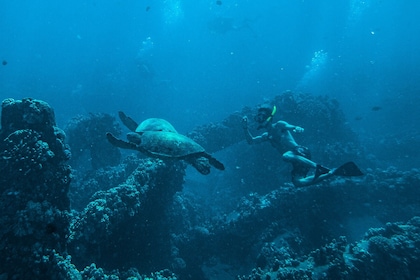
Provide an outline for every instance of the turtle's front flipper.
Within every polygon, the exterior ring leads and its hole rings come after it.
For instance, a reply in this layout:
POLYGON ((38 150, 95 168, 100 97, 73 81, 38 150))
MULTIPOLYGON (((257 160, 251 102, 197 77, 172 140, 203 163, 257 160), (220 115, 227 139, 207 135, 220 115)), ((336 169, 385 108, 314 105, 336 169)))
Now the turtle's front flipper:
POLYGON ((204 153, 204 155, 202 155, 208 159, 210 164, 216 168, 220 170, 225 170, 225 168, 223 164, 224 163, 222 163, 215 158, 209 154, 208 153, 204 153))
POLYGON ((117 138, 110 133, 109 132, 105 135, 107 136, 107 140, 113 145, 120 148, 126 149, 139 150, 136 144, 128 142, 122 140, 117 138))
POLYGON ((125 115, 125 113, 121 111, 119 111, 119 115, 120 119, 125 126, 130 130, 134 132, 135 132, 138 126, 137 122, 136 122, 131 118, 125 115))

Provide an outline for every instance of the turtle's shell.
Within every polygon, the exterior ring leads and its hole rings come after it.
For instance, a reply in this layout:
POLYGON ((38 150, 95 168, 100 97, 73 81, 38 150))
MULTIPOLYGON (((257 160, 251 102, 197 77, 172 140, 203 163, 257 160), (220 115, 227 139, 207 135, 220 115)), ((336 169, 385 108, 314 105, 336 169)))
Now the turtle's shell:
POLYGON ((177 132, 173 126, 167 121, 163 119, 157 118, 150 118, 145 120, 136 128, 135 132, 142 133, 148 131, 157 131, 172 132, 177 133, 177 132))
POLYGON ((187 137, 183 135, 174 132, 160 131, 146 131, 140 134, 136 134, 140 137, 140 142, 139 146, 143 149, 148 153, 157 157, 176 158, 184 158, 205 152, 204 148, 194 141, 187 137))

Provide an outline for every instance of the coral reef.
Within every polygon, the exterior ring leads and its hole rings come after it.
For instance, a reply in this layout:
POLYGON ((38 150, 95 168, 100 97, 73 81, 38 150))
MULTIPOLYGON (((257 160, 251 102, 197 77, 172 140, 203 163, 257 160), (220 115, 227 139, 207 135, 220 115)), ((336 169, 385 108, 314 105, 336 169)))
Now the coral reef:
POLYGON ((0 139, 0 218, 2 226, 0 232, 0 273, 7 273, 7 277, 19 279, 40 278, 48 276, 51 270, 60 271, 58 261, 54 264, 46 264, 45 259, 53 258, 56 260, 66 253, 67 238, 69 234, 70 204, 67 194, 70 183, 70 168, 66 163, 71 156, 68 146, 64 143, 65 135, 63 131, 56 126, 54 113, 51 107, 43 101, 28 98, 21 100, 6 99, 2 102, 2 109, 0 139))
MULTIPOLYGON (((289 170, 268 147, 250 147, 240 142, 244 139, 240 125, 242 115, 252 116, 256 108, 246 108, 229 116, 220 123, 200 126, 189 134, 210 152, 219 152, 229 165, 225 173, 209 175, 205 181, 197 182, 195 186, 208 185, 213 189, 201 194, 184 186, 187 165, 183 161, 143 158, 130 154, 123 159, 103 144, 103 132, 110 130, 117 134, 119 130, 112 116, 98 114, 72 120, 67 130, 76 156, 69 168, 70 152, 65 133, 56 126, 52 108, 44 102, 28 98, 21 100, 5 99, 2 104, 0 154, 0 279, 263 279, 415 279, 420 277, 420 217, 420 173, 418 169, 403 171, 391 166, 384 168, 365 168, 366 176, 354 179, 336 177, 307 188, 295 188, 289 181, 289 170), (92 166, 86 166, 86 157, 91 158, 92 166)), ((278 107, 278 117, 303 126, 320 161, 335 164, 355 155, 362 162, 364 151, 357 138, 345 125, 345 121, 337 103, 325 97, 287 92, 270 101, 278 107), (327 140, 319 129, 331 134, 327 140)), ((371 163, 364 159, 364 166, 371 163)))
MULTIPOLYGON (((118 166, 109 166, 93 170, 85 171, 85 172, 78 170, 73 170, 72 175, 73 178, 69 194, 72 209, 79 211, 82 211, 88 204, 91 200, 92 196, 98 191, 106 191, 124 182, 129 175, 138 167, 141 162, 141 159, 135 155, 131 154, 124 159, 118 166)), ((104 153, 103 157, 106 157, 106 153, 104 153)))
POLYGON ((366 234, 362 240, 354 243, 348 244, 345 237, 341 237, 337 240, 333 239, 332 242, 303 256, 296 258, 290 257, 284 260, 282 255, 271 249, 270 254, 270 264, 263 269, 259 268, 253 269, 251 275, 238 277, 243 280, 258 279, 378 279, 416 279, 420 274, 420 269, 418 265, 418 247, 420 243, 419 235, 420 227, 420 217, 416 216, 406 223, 387 223, 384 228, 371 228, 366 234))
POLYGON ((286 184, 264 196, 254 193, 242 198, 240 203, 234 211, 210 220, 200 220, 190 213, 185 213, 186 209, 200 213, 199 202, 191 203, 192 198, 185 197, 176 200, 178 210, 172 212, 179 216, 172 218, 179 226, 171 225, 175 235, 174 243, 190 272, 195 270, 197 279, 213 279, 209 274, 205 274, 203 264, 214 269, 221 267, 229 267, 231 280, 241 271, 254 271, 241 279, 383 279, 384 264, 380 260, 386 255, 385 263, 389 262, 389 266, 395 268, 391 274, 391 268, 386 270, 391 279, 414 279, 420 275, 416 265, 419 252, 415 249, 419 241, 417 217, 412 219, 406 225, 389 221, 398 221, 410 219, 420 210, 419 202, 420 192, 419 188, 420 178, 418 170, 402 172, 391 169, 371 171, 370 175, 357 181, 337 179, 329 183, 302 189, 291 188, 286 184), (183 219, 189 218, 190 224, 178 222, 183 219), (385 229, 370 229, 380 226, 385 229), (371 237, 381 235, 380 239, 371 237), (196 252, 203 252, 198 257, 196 252), (393 251, 387 251, 389 246, 393 251))
POLYGON ((156 271, 160 268, 169 266, 171 259, 169 231, 167 227, 166 208, 170 203, 174 194, 182 189, 184 170, 182 162, 174 161, 164 162, 160 160, 143 159, 136 170, 127 178, 126 182, 106 191, 99 191, 93 196, 92 200, 87 206, 74 220, 72 224, 69 250, 77 266, 82 267, 93 262, 109 269, 128 268, 135 265, 144 272, 151 272, 156 271))

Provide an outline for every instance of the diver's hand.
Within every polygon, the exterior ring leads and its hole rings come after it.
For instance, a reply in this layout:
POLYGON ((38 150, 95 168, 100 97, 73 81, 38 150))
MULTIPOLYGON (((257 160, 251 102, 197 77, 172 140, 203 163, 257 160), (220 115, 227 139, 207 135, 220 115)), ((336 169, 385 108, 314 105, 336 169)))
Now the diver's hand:
POLYGON ((299 133, 303 133, 304 132, 304 128, 297 126, 293 129, 293 132, 299 133))
POLYGON ((244 129, 248 129, 248 120, 247 116, 244 116, 242 119, 242 128, 244 129))

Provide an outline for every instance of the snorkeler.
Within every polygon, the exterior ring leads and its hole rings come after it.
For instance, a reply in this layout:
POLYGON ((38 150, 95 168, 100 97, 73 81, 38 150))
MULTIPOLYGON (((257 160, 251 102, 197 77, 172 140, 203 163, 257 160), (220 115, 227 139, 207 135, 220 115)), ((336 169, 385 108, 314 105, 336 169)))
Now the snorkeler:
POLYGON ((257 129, 263 128, 267 131, 258 136, 253 137, 248 128, 248 119, 245 115, 242 120, 242 126, 244 130, 246 139, 249 144, 254 144, 269 141, 274 148, 282 154, 283 160, 293 165, 292 176, 292 181, 294 185, 298 187, 311 185, 317 183, 334 175, 345 176, 359 176, 363 174, 353 162, 349 162, 335 169, 330 169, 318 164, 311 160, 311 155, 308 148, 297 144, 291 133, 303 133, 304 129, 299 126, 292 125, 284 121, 280 121, 273 123, 273 118, 276 112, 276 106, 271 106, 267 103, 259 107, 255 120, 259 125, 257 129), (307 175, 310 169, 315 169, 314 175, 307 175))

